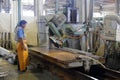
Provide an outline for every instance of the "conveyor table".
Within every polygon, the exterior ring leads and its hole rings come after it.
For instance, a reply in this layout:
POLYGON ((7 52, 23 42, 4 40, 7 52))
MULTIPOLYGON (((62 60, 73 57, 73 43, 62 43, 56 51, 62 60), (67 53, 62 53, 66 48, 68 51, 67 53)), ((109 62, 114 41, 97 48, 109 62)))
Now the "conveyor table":
POLYGON ((83 66, 83 61, 79 59, 76 58, 81 54, 74 54, 74 53, 63 50, 57 48, 51 49, 34 47, 35 48, 29 48, 29 52, 30 54, 41 58, 55 64, 61 67, 66 68, 71 68, 83 66))

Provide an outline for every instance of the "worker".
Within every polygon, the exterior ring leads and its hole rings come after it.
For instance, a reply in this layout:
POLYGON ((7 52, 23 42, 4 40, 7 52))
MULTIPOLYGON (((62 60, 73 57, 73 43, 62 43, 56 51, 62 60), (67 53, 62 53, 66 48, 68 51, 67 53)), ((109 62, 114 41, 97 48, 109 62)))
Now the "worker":
POLYGON ((25 72, 27 70, 28 60, 28 51, 27 42, 24 32, 25 26, 26 28, 27 21, 23 20, 21 20, 17 25, 15 31, 16 36, 15 34, 15 39, 17 42, 17 47, 18 59, 18 63, 19 61, 18 66, 18 70, 23 71, 21 72, 25 72))

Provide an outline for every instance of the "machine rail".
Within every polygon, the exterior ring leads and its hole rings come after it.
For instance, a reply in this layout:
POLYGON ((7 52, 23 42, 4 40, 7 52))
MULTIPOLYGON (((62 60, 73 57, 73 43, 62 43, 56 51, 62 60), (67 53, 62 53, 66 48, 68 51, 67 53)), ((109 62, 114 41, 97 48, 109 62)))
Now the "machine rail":
POLYGON ((86 72, 82 69, 84 68, 76 68, 72 71, 74 71, 79 75, 84 74, 86 74, 82 76, 86 76, 86 75, 92 79, 84 79, 87 80, 120 80, 120 72, 116 71, 106 68, 106 69, 101 67, 97 65, 93 66, 92 66, 90 71, 88 72, 86 72))

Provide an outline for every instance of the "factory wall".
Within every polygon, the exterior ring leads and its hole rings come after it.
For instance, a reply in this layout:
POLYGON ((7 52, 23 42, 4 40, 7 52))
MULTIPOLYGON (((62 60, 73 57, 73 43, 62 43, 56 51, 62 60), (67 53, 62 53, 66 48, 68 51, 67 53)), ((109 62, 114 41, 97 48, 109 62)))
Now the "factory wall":
POLYGON ((6 13, 2 14, 4 13, 0 13, 0 32, 10 32, 11 28, 11 21, 10 18, 11 20, 11 15, 6 13))
MULTIPOLYGON (((0 13, 0 33, 3 32, 8 32, 6 33, 10 32, 11 34, 11 40, 13 48, 14 50, 16 48, 16 44, 14 36, 15 36, 14 30, 15 28, 16 27, 12 25, 13 23, 12 19, 12 15, 10 14, 4 13, 0 13)), ((37 25, 35 17, 22 17, 22 19, 26 20, 28 23, 26 28, 25 31, 27 38, 28 44, 33 46, 37 46, 37 45, 38 40, 37 42, 37 36, 38 32, 37 34, 38 30, 37 32, 38 28, 37 30, 37 25)), ((0 41, 1 39, 1 33, 0 35, 0 41)))
POLYGON ((22 18, 28 22, 28 23, 25 30, 27 39, 29 45, 36 46, 38 45, 37 37, 38 33, 38 29, 36 19, 33 17, 24 17, 22 18))

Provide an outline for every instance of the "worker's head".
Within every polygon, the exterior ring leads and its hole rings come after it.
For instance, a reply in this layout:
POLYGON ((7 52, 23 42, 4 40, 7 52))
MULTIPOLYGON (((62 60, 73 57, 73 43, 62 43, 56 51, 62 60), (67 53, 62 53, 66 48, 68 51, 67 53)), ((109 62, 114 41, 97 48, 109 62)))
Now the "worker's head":
POLYGON ((26 27, 27 21, 23 20, 22 19, 19 23, 19 27, 20 26, 24 28, 26 27))

